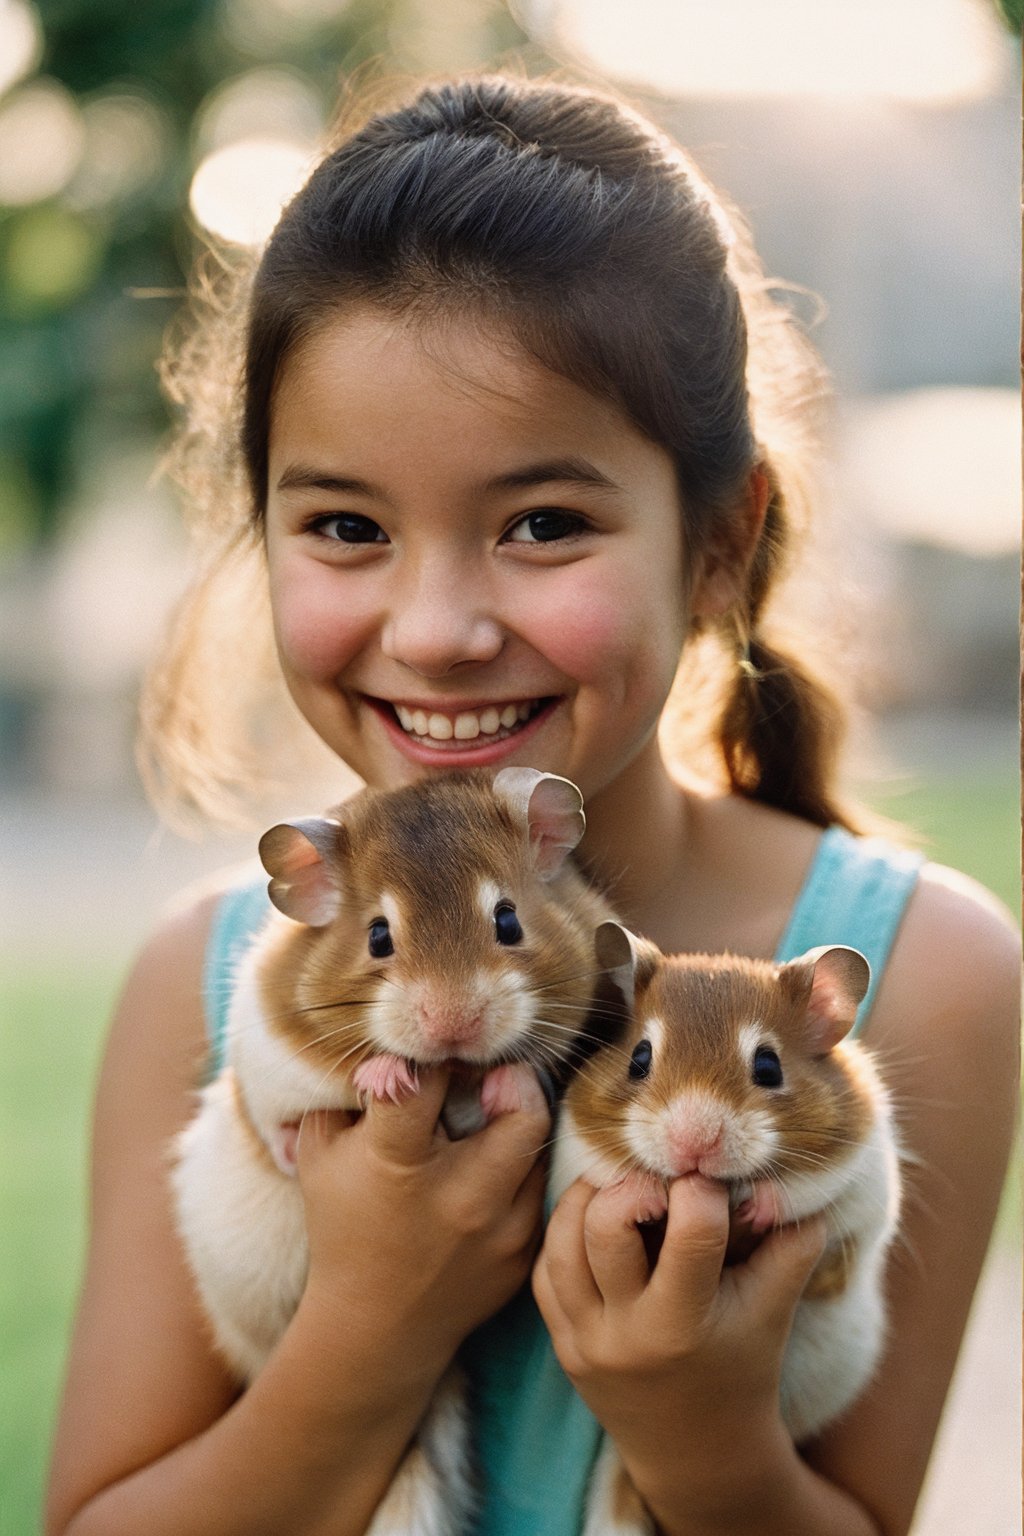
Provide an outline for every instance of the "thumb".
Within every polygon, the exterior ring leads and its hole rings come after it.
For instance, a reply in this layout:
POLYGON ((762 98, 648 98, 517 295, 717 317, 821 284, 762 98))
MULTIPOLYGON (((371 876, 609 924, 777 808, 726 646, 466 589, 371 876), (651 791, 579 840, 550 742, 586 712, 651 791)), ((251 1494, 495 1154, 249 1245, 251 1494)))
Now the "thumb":
POLYGON ((340 1131, 350 1126, 359 1117, 354 1111, 321 1109, 307 1112, 298 1124, 294 1147, 294 1157, 300 1179, 319 1159, 322 1154, 333 1142, 340 1131))
POLYGON ((761 1308, 765 1317, 788 1325, 794 1310, 824 1253, 828 1228, 823 1216, 819 1215, 801 1222, 784 1225, 770 1232, 737 1272, 737 1279, 759 1292, 761 1308))

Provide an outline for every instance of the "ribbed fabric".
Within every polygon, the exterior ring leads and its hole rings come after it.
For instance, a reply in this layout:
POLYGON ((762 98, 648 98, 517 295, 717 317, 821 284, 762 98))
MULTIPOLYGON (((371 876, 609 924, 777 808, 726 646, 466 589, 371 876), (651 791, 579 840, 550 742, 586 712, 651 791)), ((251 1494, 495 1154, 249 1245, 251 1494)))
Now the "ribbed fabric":
MULTIPOLYGON (((470 1377, 483 1502, 471 1536, 579 1536, 589 1476, 603 1432, 561 1370, 528 1288, 465 1342, 461 1355, 470 1377)), ((844 944, 862 950, 872 967, 872 985, 858 1015, 857 1030, 862 1030, 908 901, 917 882, 922 858, 880 840, 857 838, 837 827, 824 832, 774 959, 782 963, 822 944, 844 944)), ((211 934, 205 974, 213 1071, 223 1059, 227 1009, 233 971, 239 956, 267 913, 265 878, 235 888, 223 898, 211 934)))

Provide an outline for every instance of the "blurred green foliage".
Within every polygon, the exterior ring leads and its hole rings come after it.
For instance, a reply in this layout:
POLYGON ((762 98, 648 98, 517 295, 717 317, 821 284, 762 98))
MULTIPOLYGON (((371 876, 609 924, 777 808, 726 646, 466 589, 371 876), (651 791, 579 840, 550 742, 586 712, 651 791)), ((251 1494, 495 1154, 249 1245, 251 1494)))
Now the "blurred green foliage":
MULTIPOLYGON (((212 91, 228 79, 260 66, 294 71, 315 92, 329 121, 344 77, 373 60, 387 67, 407 14, 421 14, 410 0, 265 0, 143 0, 37 0, 43 49, 35 74, 14 84, 6 100, 51 82, 59 98, 103 127, 102 108, 127 106, 147 133, 135 148, 137 162, 121 185, 101 163, 90 166, 87 135, 84 161, 57 194, 0 208, 0 550, 51 541, 57 531, 75 483, 82 445, 98 423, 105 439, 163 431, 167 420, 153 368, 163 333, 183 290, 196 245, 185 211, 197 154, 196 118, 212 91)), ((497 0, 482 7, 494 49, 515 45, 523 36, 497 0)), ((108 144, 108 151, 124 154, 130 146, 108 144)), ((133 132, 127 118, 121 136, 133 132)))

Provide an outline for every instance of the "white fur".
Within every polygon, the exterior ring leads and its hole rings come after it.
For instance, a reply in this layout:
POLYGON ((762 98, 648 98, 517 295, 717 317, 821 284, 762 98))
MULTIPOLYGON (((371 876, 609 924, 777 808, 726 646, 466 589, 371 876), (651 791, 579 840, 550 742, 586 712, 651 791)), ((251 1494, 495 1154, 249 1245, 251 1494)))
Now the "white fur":
MULTIPOLYGON (((227 1063, 216 1079, 201 1092, 199 1111, 177 1141, 171 1178, 179 1231, 217 1347, 239 1379, 248 1382, 261 1370, 297 1308, 307 1278, 308 1252, 301 1193, 296 1180, 285 1175, 254 1148, 251 1129, 243 1124, 234 1094, 237 1083, 253 1123, 268 1148, 278 1125, 297 1120, 309 1109, 357 1107, 348 1080, 329 1075, 268 1029, 260 997, 259 974, 267 938, 284 919, 275 914, 240 963, 229 1012, 227 1063)), ((451 1536, 466 1525, 472 1509, 468 1424, 461 1378, 453 1369, 440 1384, 410 1450, 370 1525, 368 1536, 451 1536)))
MULTIPOLYGON (((876 1112, 868 1137, 846 1157, 828 1168, 782 1179, 787 1221, 796 1221, 824 1211, 828 1245, 849 1244, 852 1259, 843 1291, 835 1297, 805 1298, 798 1303, 782 1364, 780 1404, 783 1420, 796 1443, 811 1438, 850 1407, 873 1376, 884 1346, 885 1320, 882 1280, 886 1252, 897 1228, 901 1185, 898 1147, 887 1094, 865 1055, 876 1112)), ((583 1176, 599 1188, 620 1177, 625 1171, 593 1148, 578 1129, 570 1107, 563 1104, 552 1162, 551 1185, 556 1201, 573 1180, 583 1176)), ((627 1524, 613 1518, 610 1499, 620 1461, 611 1440, 605 1437, 590 1486, 583 1536, 653 1536, 653 1523, 627 1524)))

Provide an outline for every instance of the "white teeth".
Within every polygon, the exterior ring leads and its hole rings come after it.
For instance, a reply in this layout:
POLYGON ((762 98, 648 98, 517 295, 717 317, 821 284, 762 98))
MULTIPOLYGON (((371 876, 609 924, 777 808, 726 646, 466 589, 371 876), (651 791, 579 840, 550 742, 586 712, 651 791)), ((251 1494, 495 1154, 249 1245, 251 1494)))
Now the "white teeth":
POLYGON ((395 704, 394 709, 400 724, 407 733, 435 741, 473 741, 480 735, 495 735, 502 730, 509 731, 531 718, 535 708, 535 700, 499 706, 488 706, 481 711, 463 711, 454 716, 395 704))

